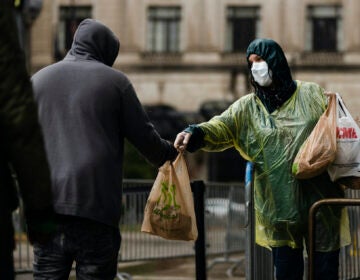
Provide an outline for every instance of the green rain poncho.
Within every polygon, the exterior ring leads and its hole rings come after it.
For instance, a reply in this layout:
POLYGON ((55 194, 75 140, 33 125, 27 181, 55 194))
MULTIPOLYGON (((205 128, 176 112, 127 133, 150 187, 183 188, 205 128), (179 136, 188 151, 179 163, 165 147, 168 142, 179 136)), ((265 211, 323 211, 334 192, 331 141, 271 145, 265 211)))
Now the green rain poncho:
MULTIPOLYGON (((302 247, 307 240, 309 207, 316 201, 323 198, 344 198, 344 193, 339 186, 330 181, 327 173, 308 180, 299 180, 293 177, 291 167, 296 154, 326 108, 327 98, 323 93, 323 89, 314 83, 296 81, 296 88, 294 93, 279 107, 270 114, 257 94, 253 93, 243 96, 234 103, 224 112, 208 121, 198 125, 204 135, 202 147, 206 151, 220 151, 233 147, 247 160, 255 163, 254 188, 256 223, 256 241, 260 246, 268 247, 289 246, 295 248, 302 247)), ((349 243, 348 221, 345 209, 340 207, 322 207, 317 216, 317 232, 316 251, 333 251, 349 243)), ((265 49, 257 48, 247 50, 249 54, 256 53, 266 60, 275 77, 281 80, 281 76, 291 75, 284 55, 278 45, 265 45, 265 49), (285 67, 285 72, 281 73, 279 66, 285 67)))

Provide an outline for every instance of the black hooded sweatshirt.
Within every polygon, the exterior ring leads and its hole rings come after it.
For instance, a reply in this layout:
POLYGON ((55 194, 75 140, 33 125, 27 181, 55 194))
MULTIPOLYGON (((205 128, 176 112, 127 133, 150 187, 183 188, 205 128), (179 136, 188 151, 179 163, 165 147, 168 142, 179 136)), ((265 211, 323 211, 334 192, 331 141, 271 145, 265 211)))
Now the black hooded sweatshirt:
POLYGON ((161 166, 166 160, 173 159, 177 153, 171 144, 161 138, 150 122, 139 101, 132 85, 123 73, 111 67, 116 59, 119 49, 119 41, 111 30, 96 20, 87 19, 81 22, 75 34, 71 49, 63 60, 39 71, 32 78, 35 96, 39 109, 40 122, 44 133, 46 147, 52 178, 55 211, 59 214, 84 217, 116 227, 119 223, 122 197, 122 179, 124 138, 128 139, 153 165, 161 166))

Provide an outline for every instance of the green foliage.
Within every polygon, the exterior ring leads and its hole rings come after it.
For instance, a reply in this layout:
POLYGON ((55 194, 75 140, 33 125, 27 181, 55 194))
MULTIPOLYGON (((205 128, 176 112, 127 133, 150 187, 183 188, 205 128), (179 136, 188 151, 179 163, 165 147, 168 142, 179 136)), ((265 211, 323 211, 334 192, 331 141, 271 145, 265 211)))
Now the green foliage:
POLYGON ((150 164, 133 146, 132 144, 125 140, 124 161, 124 166, 123 170, 124 174, 124 178, 139 179, 155 179, 158 169, 150 164))

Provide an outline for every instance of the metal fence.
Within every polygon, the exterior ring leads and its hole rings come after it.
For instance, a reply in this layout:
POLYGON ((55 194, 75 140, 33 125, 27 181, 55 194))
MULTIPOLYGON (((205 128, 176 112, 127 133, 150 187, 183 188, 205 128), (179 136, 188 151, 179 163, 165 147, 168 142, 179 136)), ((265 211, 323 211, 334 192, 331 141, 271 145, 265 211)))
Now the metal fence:
MULTIPOLYGON (((339 266, 339 280, 360 280, 360 208, 358 205, 360 201, 360 190, 353 190, 347 189, 345 199, 333 199, 332 204, 345 205, 347 209, 349 216, 351 239, 351 244, 340 249, 339 266)), ((249 268, 250 273, 247 273, 247 279, 256 280, 273 280, 274 278, 271 251, 257 246, 254 242, 249 246, 253 247, 249 250, 253 251, 249 255, 252 259, 252 264, 257 264, 249 268)), ((305 257, 305 261, 304 280, 310 279, 314 279, 311 273, 316 268, 310 269, 309 258, 305 257)), ((319 202, 325 202, 324 205, 328 202, 325 200, 319 202)))
MULTIPOLYGON (((120 255, 120 261, 146 260, 162 258, 192 256, 195 254, 194 249, 194 242, 166 240, 162 238, 140 232, 146 202, 153 181, 134 181, 126 180, 124 187, 123 205, 124 207, 123 215, 120 226, 123 240, 120 255)), ((244 191, 243 184, 207 183, 206 185, 204 202, 205 204, 205 216, 206 238, 207 254, 211 255, 218 254, 227 254, 244 251, 244 238, 245 234, 241 226, 244 220, 244 214, 245 210, 244 201, 244 191)))
MULTIPOLYGON (((232 253, 244 253, 245 233, 243 226, 245 217, 244 190, 243 184, 239 183, 233 184, 208 182, 205 189, 204 200, 205 231, 206 255, 218 257, 209 265, 209 269, 218 263, 223 262, 234 262, 234 259, 230 258, 232 253)), ((124 262, 191 256, 195 256, 194 242, 168 240, 148 234, 140 232, 141 225, 143 220, 145 206, 153 181, 149 180, 124 180, 123 191, 123 213, 120 223, 120 228, 122 236, 121 250, 119 256, 119 261, 124 262)), ((17 273, 32 271, 33 254, 32 249, 26 238, 23 217, 20 210, 14 214, 14 222, 16 234, 16 241, 17 245, 14 254, 15 268, 17 273)), ((235 261, 241 263, 241 259, 235 259, 235 261)))
MULTIPOLYGON (((345 199, 333 199, 340 203, 344 200, 342 205, 345 205, 349 215, 349 219, 351 238, 351 244, 340 249, 339 266, 339 280, 360 280, 360 207, 358 206, 360 199, 360 190, 355 190, 347 189, 345 192, 345 199)), ((246 200, 249 204, 249 225, 247 229, 248 234, 247 239, 248 244, 246 250, 246 258, 248 258, 248 264, 246 268, 246 279, 257 280, 274 280, 274 274, 271 254, 269 250, 256 245, 254 241, 254 211, 252 205, 253 201, 252 180, 252 166, 248 164, 247 166, 245 182, 245 189, 248 194, 246 200)), ((312 276, 308 257, 305 257, 305 261, 304 280, 313 279, 312 276)))
MULTIPOLYGON (((352 241, 351 245, 348 246, 341 249, 340 254, 340 271, 339 280, 360 279, 360 224, 360 206, 347 206, 349 216, 351 237, 352 241)), ((355 198, 360 199, 360 190, 346 190, 346 198, 354 199, 355 198)))
MULTIPOLYGON (((274 280, 271 255, 269 251, 256 245, 254 241, 252 196, 251 183, 246 188, 244 183, 221 183, 207 182, 204 195, 205 252, 207 257, 212 255, 212 261, 207 263, 207 270, 220 263, 229 263, 228 276, 232 274, 234 269, 243 269, 247 279, 256 280, 274 280)), ((122 235, 122 243, 119 258, 119 262, 127 262, 143 260, 149 260, 190 256, 195 256, 195 247, 193 242, 166 240, 156 236, 140 232, 145 206, 153 181, 131 180, 124 180, 123 214, 121 218, 120 227, 122 235)), ((360 207, 348 206, 352 241, 351 245, 341 249, 340 256, 340 267, 339 280, 360 279, 360 207)), ((15 268, 17 273, 28 272, 32 271, 33 253, 25 235, 23 215, 19 209, 14 215, 14 221, 17 245, 14 254, 15 268)), ((346 190, 346 198, 360 198, 360 191, 346 190)), ((305 269, 304 280, 308 277, 305 269)))

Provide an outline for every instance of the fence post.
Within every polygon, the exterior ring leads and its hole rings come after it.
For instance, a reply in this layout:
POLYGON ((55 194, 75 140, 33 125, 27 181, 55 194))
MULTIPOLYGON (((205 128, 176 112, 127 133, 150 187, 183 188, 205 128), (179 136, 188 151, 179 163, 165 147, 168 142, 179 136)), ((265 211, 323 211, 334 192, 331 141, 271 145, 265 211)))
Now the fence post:
POLYGON ((254 215, 254 211, 253 200, 254 202, 253 193, 253 184, 252 186, 254 168, 253 163, 247 162, 246 166, 245 179, 245 187, 246 219, 247 228, 246 229, 246 246, 245 250, 246 264, 246 279, 254 279, 254 265, 255 243, 255 238, 254 215))
POLYGON ((309 242, 308 265, 308 279, 311 280, 315 279, 315 270, 314 263, 316 247, 316 214, 320 207, 324 205, 328 205, 351 206, 360 206, 360 199, 350 198, 330 198, 326 199, 322 199, 317 201, 313 203, 309 210, 309 221, 308 219, 309 227, 308 231, 309 237, 309 242))
POLYGON ((204 201, 205 185, 203 181, 195 181, 191 183, 191 186, 194 198, 194 205, 197 225, 198 231, 198 238, 195 242, 195 248, 196 270, 196 280, 207 280, 206 271, 206 267, 205 236, 205 232, 204 201))

